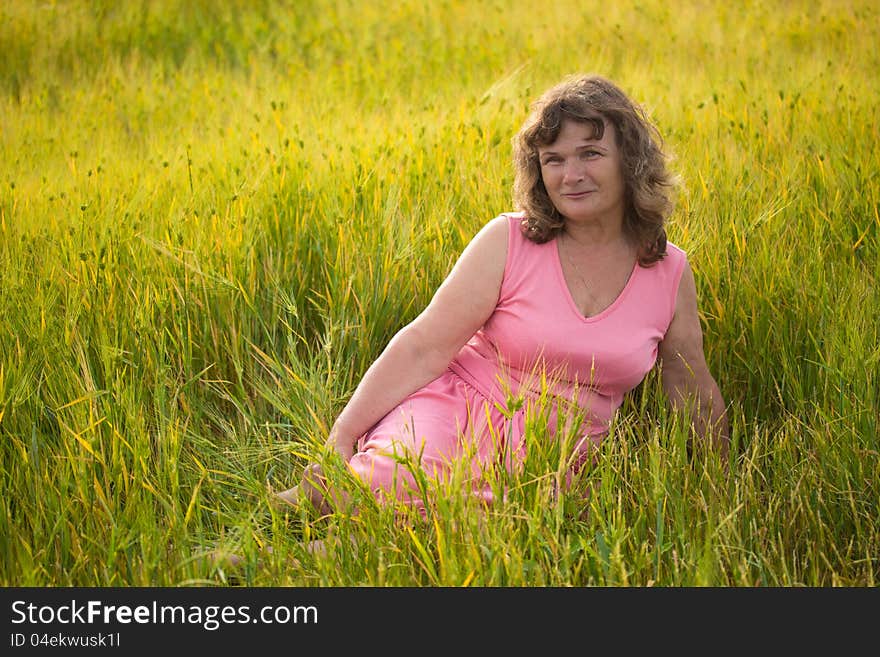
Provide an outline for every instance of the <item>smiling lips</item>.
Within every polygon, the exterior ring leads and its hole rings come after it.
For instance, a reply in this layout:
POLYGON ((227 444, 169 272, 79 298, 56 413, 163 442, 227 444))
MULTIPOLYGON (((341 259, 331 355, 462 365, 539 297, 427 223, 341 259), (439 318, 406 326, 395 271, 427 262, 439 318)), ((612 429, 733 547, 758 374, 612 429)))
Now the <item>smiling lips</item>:
POLYGON ((581 192, 573 193, 566 193, 561 195, 567 198, 576 200, 584 197, 593 192, 590 190, 581 192))

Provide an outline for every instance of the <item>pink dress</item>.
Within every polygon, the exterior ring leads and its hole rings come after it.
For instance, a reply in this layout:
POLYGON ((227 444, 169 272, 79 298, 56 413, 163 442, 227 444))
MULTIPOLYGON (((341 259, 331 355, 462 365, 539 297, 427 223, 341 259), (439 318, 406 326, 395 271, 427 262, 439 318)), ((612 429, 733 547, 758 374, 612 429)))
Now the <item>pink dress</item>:
POLYGON ((669 242, 665 258, 647 269, 636 264, 626 286, 614 302, 597 316, 585 317, 577 309, 563 275, 556 239, 540 245, 525 239, 520 229, 521 213, 505 213, 509 223, 508 253, 498 304, 493 314, 465 345, 440 377, 412 394, 362 436, 349 467, 381 499, 388 494, 421 507, 423 503, 411 470, 420 467, 429 478, 449 476, 454 463, 468 462, 473 493, 490 502, 494 497, 481 472, 499 462, 512 469, 525 457, 529 437, 525 429, 527 415, 543 390, 553 401, 549 416, 550 435, 555 435, 558 418, 563 414, 561 426, 574 429, 579 438, 574 447, 574 463, 586 457, 590 443, 599 444, 626 393, 638 385, 656 362, 658 347, 673 317, 678 287, 687 255, 669 242))

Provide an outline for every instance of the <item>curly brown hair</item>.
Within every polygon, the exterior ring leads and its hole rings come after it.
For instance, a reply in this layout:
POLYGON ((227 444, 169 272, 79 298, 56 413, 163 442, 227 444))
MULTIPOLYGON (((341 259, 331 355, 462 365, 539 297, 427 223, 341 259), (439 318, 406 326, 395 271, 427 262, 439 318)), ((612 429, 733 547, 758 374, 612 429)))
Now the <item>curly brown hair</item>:
POLYGON ((667 240, 664 225, 673 208, 672 192, 677 182, 676 177, 667 170, 662 138, 641 107, 635 103, 615 84, 599 75, 572 77, 546 91, 532 106, 532 111, 514 139, 514 161, 515 167, 514 200, 518 210, 524 213, 523 231, 530 240, 541 243, 551 240, 562 230, 565 220, 553 204, 543 182, 538 150, 555 142, 566 119, 592 125, 596 139, 601 139, 607 121, 614 126, 617 144, 620 149, 625 192, 624 232, 637 245, 639 263, 646 267, 665 257, 667 240))

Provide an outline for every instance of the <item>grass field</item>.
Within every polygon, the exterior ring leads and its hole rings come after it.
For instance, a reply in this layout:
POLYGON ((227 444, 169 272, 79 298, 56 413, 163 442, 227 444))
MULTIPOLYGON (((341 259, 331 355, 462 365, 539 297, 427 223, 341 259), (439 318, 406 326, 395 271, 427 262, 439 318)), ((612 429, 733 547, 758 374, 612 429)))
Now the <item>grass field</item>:
POLYGON ((878 442, 880 175, 880 10, 875 2, 473 2, 399 3, 170 0, 111 2, 13 0, 0 4, 0 580, 4 586, 351 585, 876 586, 880 573, 880 446, 878 442), (486 523, 461 496, 442 497, 426 523, 368 504, 357 518, 271 511, 266 495, 296 478, 364 372, 394 333, 421 310, 469 238, 490 218, 512 208, 511 139, 539 91, 578 71, 602 73, 644 103, 663 133, 684 184, 667 233, 687 251, 696 274, 708 363, 729 404, 732 439, 730 470, 688 454, 680 420, 668 415, 654 374, 626 401, 598 464, 587 476, 595 487, 585 516, 570 497, 550 494, 560 458, 550 449, 533 457, 506 504, 493 507, 486 523), (236 574, 203 558, 215 548, 244 554, 248 565, 236 574), (321 557, 304 552, 302 542, 331 530, 342 537, 321 557))

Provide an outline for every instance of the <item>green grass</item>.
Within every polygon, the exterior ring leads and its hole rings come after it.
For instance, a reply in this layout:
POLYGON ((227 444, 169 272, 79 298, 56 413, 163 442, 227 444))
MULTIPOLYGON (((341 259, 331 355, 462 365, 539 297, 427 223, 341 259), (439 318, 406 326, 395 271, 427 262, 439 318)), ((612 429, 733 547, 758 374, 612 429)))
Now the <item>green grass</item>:
MULTIPOLYGON (((880 156, 879 13, 874 2, 686 3, 557 3, 407 2, 20 2, 0 5, 0 584, 37 586, 226 585, 233 574, 199 557, 216 548, 243 553, 249 564, 236 580, 253 585, 568 585, 875 586, 880 575, 880 447, 878 443, 880 156), (680 421, 668 415, 654 374, 626 401, 597 465, 584 474, 592 488, 586 515, 573 494, 552 495, 560 455, 535 452, 505 502, 483 516, 461 495, 440 496, 425 522, 368 502, 357 518, 269 511, 266 487, 285 487, 297 476, 363 373, 393 334, 421 310, 471 235, 489 218, 511 208, 510 141, 538 92, 576 71, 604 73, 646 105, 675 155, 673 167, 685 181, 668 233, 688 253, 697 278, 708 362, 729 404, 733 443, 729 471, 687 449, 680 421), (321 558, 304 553, 301 543, 332 528, 341 539, 321 558)), ((543 429, 537 417, 530 438, 539 446, 543 429)))

